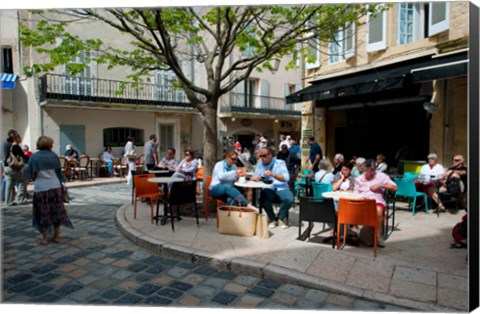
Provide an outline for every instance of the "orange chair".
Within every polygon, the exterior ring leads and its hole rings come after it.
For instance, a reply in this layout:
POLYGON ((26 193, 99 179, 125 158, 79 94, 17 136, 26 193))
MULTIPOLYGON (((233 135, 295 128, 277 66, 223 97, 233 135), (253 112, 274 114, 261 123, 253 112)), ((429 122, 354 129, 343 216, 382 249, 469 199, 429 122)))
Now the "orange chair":
POLYGON ((374 255, 376 257, 377 247, 378 230, 376 204, 374 199, 354 199, 340 198, 338 205, 337 232, 337 249, 340 249, 340 226, 345 225, 343 232, 343 238, 345 244, 347 232, 347 225, 356 225, 369 226, 374 228, 374 255))
MULTIPOLYGON (((208 222, 208 200, 215 200, 216 202, 216 208, 219 206, 224 204, 224 202, 220 200, 210 197, 210 192, 209 188, 212 180, 212 176, 206 176, 205 178, 205 182, 206 188, 205 186, 206 194, 204 200, 204 204, 205 218, 208 222)), ((218 212, 217 214, 217 219, 216 217, 217 226, 217 228, 219 223, 218 218, 218 212)))
POLYGON ((150 198, 151 216, 151 223, 153 223, 153 202, 162 198, 164 196, 159 192, 159 188, 157 183, 153 183, 148 181, 149 178, 154 178, 156 174, 142 174, 134 176, 134 184, 135 188, 134 195, 134 219, 136 219, 137 205, 137 198, 150 198))

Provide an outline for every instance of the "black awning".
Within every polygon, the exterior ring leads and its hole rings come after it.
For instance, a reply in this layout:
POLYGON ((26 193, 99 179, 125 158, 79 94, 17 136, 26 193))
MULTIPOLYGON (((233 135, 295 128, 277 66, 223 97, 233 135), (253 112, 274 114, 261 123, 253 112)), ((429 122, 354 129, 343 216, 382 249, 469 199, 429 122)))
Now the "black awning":
POLYGON ((411 71, 412 75, 412 82, 416 83, 441 79, 446 79, 464 76, 466 76, 468 72, 468 59, 464 60, 456 61, 453 62, 430 66, 428 67, 412 69, 411 71))
MULTIPOLYGON (((435 77, 439 75, 450 75, 444 70, 435 71, 436 75, 433 75, 433 66, 445 65, 466 60, 468 65, 467 51, 463 52, 435 58, 428 56, 418 58, 400 62, 393 64, 374 68, 354 73, 316 81, 313 81, 311 86, 287 96, 286 99, 287 103, 293 103, 307 101, 320 101, 319 106, 326 106, 336 104, 341 102, 345 103, 349 97, 367 97, 380 98, 385 95, 394 94, 411 94, 413 89, 418 88, 412 83, 423 82, 419 80, 412 81, 412 70, 416 69, 431 68, 429 72, 431 77, 435 77)), ((454 70, 457 74, 459 70, 454 70)))

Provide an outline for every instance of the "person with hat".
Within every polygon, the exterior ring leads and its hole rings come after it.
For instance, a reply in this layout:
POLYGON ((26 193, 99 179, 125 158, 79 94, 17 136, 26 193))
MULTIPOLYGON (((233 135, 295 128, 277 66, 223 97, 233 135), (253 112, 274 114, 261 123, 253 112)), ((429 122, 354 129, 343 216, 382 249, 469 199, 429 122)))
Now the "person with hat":
POLYGON ((144 148, 144 160, 146 169, 149 170, 153 169, 158 163, 158 147, 157 138, 155 134, 151 134, 149 138, 149 141, 145 143, 144 148))
POLYGON ((72 147, 72 145, 68 144, 67 146, 66 144, 66 149, 64 153, 64 155, 68 162, 69 161, 78 162, 79 158, 79 154, 77 150, 72 147))

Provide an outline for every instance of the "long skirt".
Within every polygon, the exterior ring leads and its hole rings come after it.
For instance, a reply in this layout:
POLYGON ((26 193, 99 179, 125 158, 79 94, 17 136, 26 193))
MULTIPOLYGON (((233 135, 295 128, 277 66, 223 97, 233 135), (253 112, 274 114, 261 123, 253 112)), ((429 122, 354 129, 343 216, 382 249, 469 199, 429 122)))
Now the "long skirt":
POLYGON ((42 233, 46 231, 50 231, 54 228, 63 225, 74 230, 74 227, 68 216, 64 206, 62 195, 61 188, 57 188, 46 191, 34 193, 33 201, 33 205, 32 226, 42 233))

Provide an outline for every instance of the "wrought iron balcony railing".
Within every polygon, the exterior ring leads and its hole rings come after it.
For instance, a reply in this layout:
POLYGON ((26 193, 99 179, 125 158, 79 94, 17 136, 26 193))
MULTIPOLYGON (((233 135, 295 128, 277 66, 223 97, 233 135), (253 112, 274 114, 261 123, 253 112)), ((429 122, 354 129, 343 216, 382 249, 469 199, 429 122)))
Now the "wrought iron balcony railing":
POLYGON ((135 83, 122 81, 81 77, 53 74, 46 74, 40 78, 40 101, 51 99, 68 100, 103 103, 114 103, 133 104, 148 105, 166 107, 174 107, 193 108, 182 89, 173 91, 170 87, 166 87, 145 83, 135 83))
POLYGON ((301 111, 300 107, 292 104, 287 104, 284 98, 272 97, 256 95, 251 95, 239 93, 232 93, 234 92, 223 95, 219 100, 220 112, 225 113, 251 113, 273 115, 288 115, 299 116, 301 115, 301 111))

